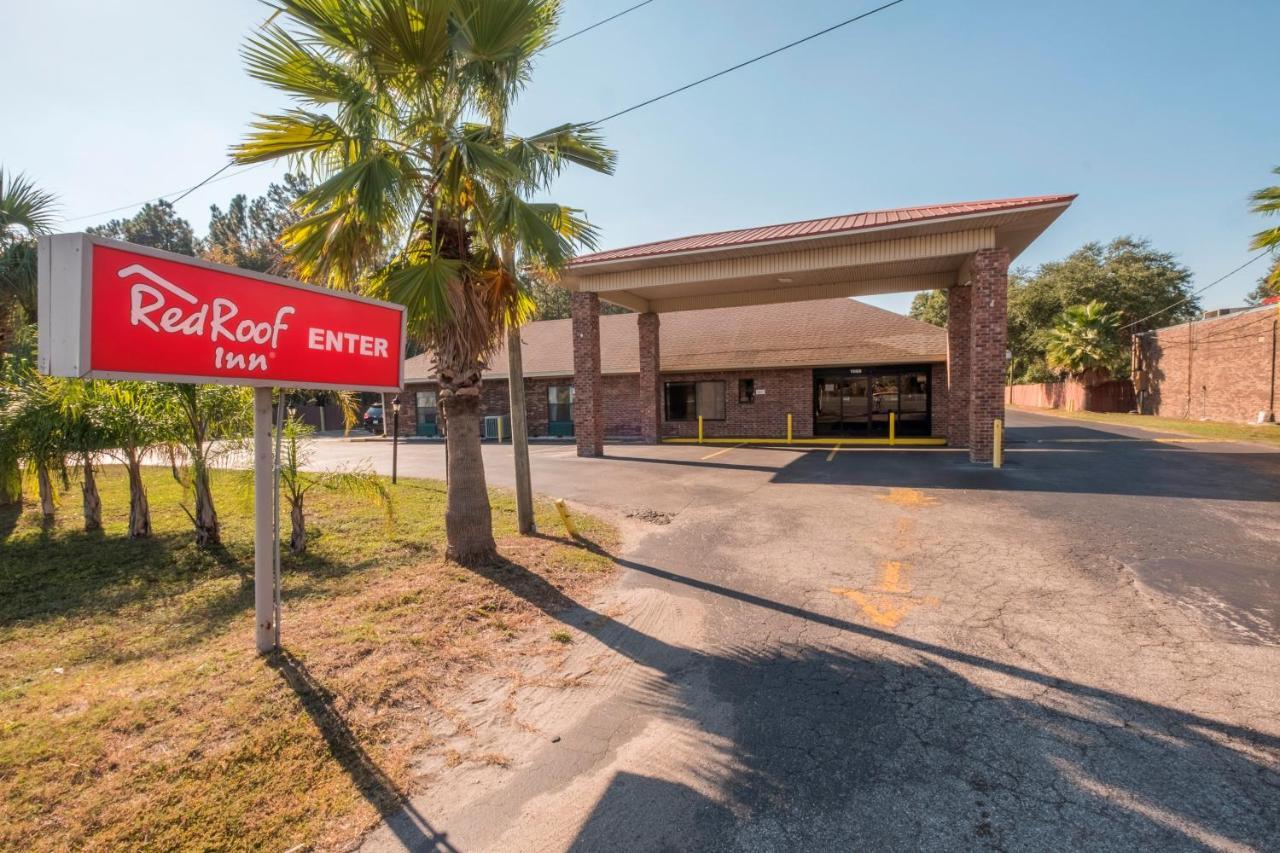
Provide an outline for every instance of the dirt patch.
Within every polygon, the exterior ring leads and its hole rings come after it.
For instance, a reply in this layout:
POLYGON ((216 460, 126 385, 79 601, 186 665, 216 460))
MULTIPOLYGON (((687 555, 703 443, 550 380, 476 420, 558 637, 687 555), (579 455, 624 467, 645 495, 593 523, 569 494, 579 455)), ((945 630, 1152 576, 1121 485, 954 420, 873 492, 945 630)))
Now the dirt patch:
POLYGON ((671 523, 674 518, 674 513, 667 513, 645 508, 628 510, 624 515, 628 518, 656 525, 667 525, 671 523))

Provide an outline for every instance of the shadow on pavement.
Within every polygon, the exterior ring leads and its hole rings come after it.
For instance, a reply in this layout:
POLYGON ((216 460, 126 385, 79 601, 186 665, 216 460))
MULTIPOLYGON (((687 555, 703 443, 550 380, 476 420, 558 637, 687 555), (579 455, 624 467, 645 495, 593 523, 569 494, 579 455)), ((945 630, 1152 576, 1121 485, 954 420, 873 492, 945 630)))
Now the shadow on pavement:
POLYGON ((285 649, 267 657, 268 662, 296 694, 324 739, 330 753, 347 774, 363 798, 377 809, 386 819, 390 829, 407 850, 457 852, 444 835, 433 828, 364 749, 335 705, 333 694, 313 677, 302 662, 285 649))
POLYGON ((751 446, 749 451, 781 450, 779 464, 736 461, 732 453, 709 459, 609 454, 606 458, 623 462, 771 474, 771 482, 779 484, 815 484, 1082 494, 1098 494, 1272 502, 1280 501, 1280 454, 1265 449, 1232 451, 1202 450, 1203 444, 1183 445, 1082 427, 1056 425, 1011 427, 1006 434, 1010 448, 1002 471, 969 462, 967 451, 917 448, 843 450, 833 456, 826 448, 796 454, 797 448, 751 446))
POLYGON ((951 849, 982 846, 1000 849, 1273 849, 1280 838, 1280 737, 920 640, 916 640, 630 561, 618 561, 635 571, 843 632, 829 643, 704 651, 671 645, 581 605, 523 566, 507 562, 476 571, 655 673, 644 686, 642 703, 655 713, 683 717, 696 727, 704 754, 709 743, 714 757, 690 769, 697 786, 629 773, 618 773, 581 828, 572 849, 951 849), (969 667, 1010 680, 1009 690, 979 685, 964 674, 969 667), (856 652, 847 647, 854 636, 883 642, 881 653, 856 652))

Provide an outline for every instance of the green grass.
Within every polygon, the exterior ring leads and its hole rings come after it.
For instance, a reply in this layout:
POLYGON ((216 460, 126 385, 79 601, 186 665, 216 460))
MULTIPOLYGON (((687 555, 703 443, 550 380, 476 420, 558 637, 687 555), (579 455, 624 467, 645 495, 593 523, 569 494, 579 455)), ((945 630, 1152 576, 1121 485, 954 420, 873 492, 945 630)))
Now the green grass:
POLYGON ((1259 443, 1280 447, 1280 426, 1273 424, 1254 425, 1214 421, 1197 421, 1132 414, 1080 412, 1070 412, 1020 407, 1009 408, 1020 408, 1025 411, 1082 420, 1113 424, 1220 440, 1259 443))
MULTIPOLYGON (((106 530, 93 536, 80 531, 78 488, 63 497, 58 523, 46 530, 33 512, 0 514, 0 812, 0 849, 285 849, 302 843, 329 849, 347 844, 413 789, 412 760, 457 731, 449 698, 475 673, 510 664, 512 655, 554 644, 545 639, 557 623, 546 613, 588 594, 613 568, 607 555, 559 537, 516 537, 514 504, 507 493, 493 492, 495 529, 505 561, 477 571, 442 560, 444 487, 438 482, 405 480, 395 487, 396 521, 389 528, 379 508, 316 492, 307 500, 313 536, 305 559, 284 558, 283 654, 266 660, 253 652, 251 515, 231 472, 215 472, 215 497, 223 524, 224 547, 213 553, 196 549, 179 488, 165 468, 146 472, 155 537, 141 542, 126 540, 127 485, 121 469, 108 467, 100 477, 106 530)), ((606 549, 614 543, 612 528, 590 517, 575 517, 581 533, 606 549)), ((553 506, 538 504, 538 529, 555 532, 560 526, 553 506)), ((491 762, 490 755, 461 756, 462 761, 491 762)))

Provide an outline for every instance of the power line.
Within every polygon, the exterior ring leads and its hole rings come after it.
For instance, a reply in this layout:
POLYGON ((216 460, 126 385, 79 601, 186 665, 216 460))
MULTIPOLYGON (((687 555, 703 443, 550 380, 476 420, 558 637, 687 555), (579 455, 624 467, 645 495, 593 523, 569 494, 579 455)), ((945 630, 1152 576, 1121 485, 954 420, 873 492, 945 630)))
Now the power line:
POLYGON ((1264 250, 1239 266, 1180 300, 1169 305, 1152 314, 1121 327, 1119 332, 1145 322, 1183 304, 1244 269, 1270 253, 1270 250, 1264 250))
POLYGON ((267 163, 263 162, 251 165, 233 174, 218 178, 219 175, 234 164, 228 163, 221 167, 211 175, 195 185, 181 190, 177 190, 141 201, 106 210, 79 216, 66 218, 63 222, 72 222, 96 218, 142 206, 146 204, 164 200, 176 193, 180 193, 172 203, 179 201, 197 189, 207 184, 229 179, 245 173, 267 163))
POLYGON ((547 50, 573 38, 612 21, 655 1, 653 0, 643 0, 643 1, 583 28, 552 41, 543 47, 542 50, 547 50))
POLYGON ((892 0, 892 1, 789 43, 692 82, 646 100, 586 124, 585 126, 596 126, 675 95, 780 53, 883 11, 905 0, 892 0))
MULTIPOLYGON (((210 183, 216 182, 221 174, 233 166, 234 162, 228 162, 204 179, 193 186, 115 208, 79 216, 66 218, 63 222, 73 222, 96 218, 132 209, 151 203, 164 200, 175 193, 181 193, 169 203, 176 204, 198 189, 210 183)), ((643 0, 643 1, 551 42, 541 49, 544 51, 575 37, 608 23, 655 1, 643 0)), ((236 173, 241 174, 266 163, 257 163, 236 173)), ((280 12, 276 11, 263 25, 269 24, 280 12)))

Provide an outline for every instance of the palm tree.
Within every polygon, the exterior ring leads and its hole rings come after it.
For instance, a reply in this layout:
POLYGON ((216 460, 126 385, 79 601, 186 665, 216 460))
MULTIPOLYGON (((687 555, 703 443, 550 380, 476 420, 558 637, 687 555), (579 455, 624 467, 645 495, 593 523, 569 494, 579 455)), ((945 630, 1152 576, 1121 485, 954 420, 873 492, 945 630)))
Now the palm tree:
POLYGON ((110 448, 112 438, 102 417, 102 410, 107 401, 104 392, 105 382, 93 380, 59 379, 56 386, 58 402, 64 421, 68 450, 77 457, 80 464, 84 530, 88 532, 102 530, 101 500, 96 481, 96 455, 110 448))
MULTIPOLYGON (((1251 211, 1266 216, 1272 216, 1280 212, 1280 185, 1273 185, 1256 191, 1251 197, 1251 211)), ((1255 234, 1251 242, 1251 249, 1268 249, 1274 252, 1280 245, 1280 226, 1273 226, 1255 234)), ((1273 288, 1280 286, 1280 264, 1275 264, 1264 282, 1273 288)), ((1280 175, 1280 166, 1272 169, 1273 174, 1280 175)))
MULTIPOLYGON (((39 189, 25 176, 8 174, 0 166, 0 358, 12 350, 15 340, 14 328, 19 314, 26 323, 35 323, 37 307, 37 274, 35 237, 50 232, 54 222, 57 205, 54 195, 39 189)), ((20 504, 22 499, 20 469, 16 450, 18 437, 0 435, 0 507, 20 504)), ((19 365, 7 358, 0 381, 9 382, 19 365)), ((5 405, 18 389, 10 387, 9 392, 0 392, 0 405, 5 405)))
POLYGON ((211 489, 210 469, 220 456, 236 450, 230 440, 242 438, 249 433, 252 420, 252 393, 248 387, 219 385, 165 384, 162 393, 167 401, 170 456, 176 479, 192 491, 194 507, 187 512, 196 530, 196 544, 200 547, 216 547, 220 545, 220 527, 211 489), (185 464, 179 466, 179 457, 185 464))
POLYGON ((99 397, 94 408, 94 418, 104 433, 103 443, 112 450, 107 451, 127 467, 130 495, 128 534, 130 538, 148 538, 151 534, 149 505, 141 470, 146 455, 162 443, 169 433, 168 419, 172 417, 168 396, 159 384, 131 381, 112 381, 98 384, 99 397))
POLYGON ((529 318, 533 306, 519 278, 519 267, 560 268, 579 245, 593 245, 594 230, 577 210, 552 203, 530 203, 527 195, 545 189, 568 163, 610 173, 615 159, 591 127, 566 124, 526 138, 506 133, 507 112, 530 75, 534 55, 547 44, 559 15, 559 0, 280 0, 277 20, 248 42, 244 54, 250 75, 286 93, 296 105, 285 112, 260 117, 232 157, 242 164, 287 157, 313 173, 317 184, 298 200, 301 219, 286 230, 282 240, 302 278, 340 288, 358 288, 407 305, 411 335, 433 355, 448 430, 449 484, 446 524, 449 557, 464 563, 483 562, 496 554, 480 447, 479 414, 481 371, 507 330, 529 318))
POLYGON ((42 516, 46 524, 54 522, 56 509, 55 476, 67 485, 65 458, 69 448, 66 421, 62 414, 56 378, 39 375, 29 364, 14 374, 5 419, 11 422, 8 431, 14 443, 16 455, 25 463, 29 473, 36 478, 42 516))
POLYGON ((1100 378, 1114 373, 1119 366, 1124 350, 1118 339, 1121 316, 1119 312, 1108 312, 1106 304, 1096 299, 1086 304, 1071 306, 1064 310, 1058 321, 1048 334, 1046 356, 1049 367, 1076 377, 1100 378))
POLYGON ((8 174, 0 167, 0 353, 7 349, 11 335, 12 313, 15 306, 22 309, 26 322, 35 322, 37 307, 37 279, 34 238, 50 232, 55 221, 57 206, 56 196, 38 188, 23 174, 8 174))
POLYGON ((282 439, 283 457, 280 462, 281 487, 288 506, 291 523, 290 551, 296 555, 304 553, 306 548, 305 500, 308 493, 317 488, 322 490, 382 504, 389 522, 392 518, 393 506, 390 492, 380 478, 370 471, 357 469, 314 472, 302 470, 311 458, 310 439, 313 428, 291 415, 285 423, 282 439))

